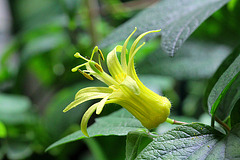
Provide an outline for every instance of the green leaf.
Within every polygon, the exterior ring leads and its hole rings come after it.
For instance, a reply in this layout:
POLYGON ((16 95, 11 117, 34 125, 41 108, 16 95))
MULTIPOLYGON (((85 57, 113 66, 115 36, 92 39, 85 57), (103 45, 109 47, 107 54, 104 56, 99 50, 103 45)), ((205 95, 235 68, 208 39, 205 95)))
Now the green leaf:
POLYGON ((189 36, 198 28, 200 24, 230 0, 183 0, 179 1, 171 0, 161 0, 160 2, 147 9, 141 12, 136 16, 125 23, 119 27, 114 31, 102 42, 102 46, 107 46, 122 40, 126 39, 129 34, 134 30, 134 27, 138 27, 137 35, 138 34, 151 30, 162 29, 162 31, 158 33, 148 35, 148 38, 152 38, 158 35, 162 34, 162 49, 166 52, 172 57, 176 52, 182 45, 189 36))
POLYGON ((16 141, 11 140, 13 141, 9 141, 7 145, 7 151, 6 153, 8 158, 11 159, 24 159, 30 156, 32 153, 33 152, 30 144, 18 141, 14 140, 16 141))
POLYGON ((212 89, 209 95, 208 100, 208 111, 214 116, 216 113, 216 116, 222 120, 224 120, 230 115, 233 108, 235 104, 240 97, 240 87, 239 89, 240 83, 240 55, 238 55, 234 61, 231 64, 219 78, 218 80, 212 89))
POLYGON ((201 156, 201 159, 218 159, 218 160, 239 158, 240 154, 239 150, 240 142, 240 124, 234 127, 232 131, 228 135, 224 135, 216 130, 215 130, 209 126, 202 124, 197 123, 195 124, 190 124, 177 127, 171 131, 167 132, 155 139, 140 153, 136 159, 199 159, 201 156))
MULTIPOLYGON (((5 81, 11 78, 9 77, 15 77, 19 69, 19 64, 13 59, 15 58, 13 54, 17 52, 16 51, 19 47, 19 46, 16 39, 14 39, 11 41, 6 45, 1 53, 0 58, 0 82, 7 82, 5 81)), ((2 86, 4 86, 3 84, 2 86)))
POLYGON ((29 110, 31 106, 31 102, 30 101, 27 97, 23 96, 7 94, 0 94, 0 120, 7 124, 17 124, 26 123, 32 118, 30 113, 29 110))
POLYGON ((171 58, 165 54, 164 54, 162 50, 160 49, 145 58, 145 60, 140 63, 137 67, 140 73, 149 74, 159 74, 173 77, 177 79, 183 80, 190 79, 197 79, 197 80, 210 77, 215 71, 226 56, 231 52, 229 47, 225 45, 222 45, 211 42, 201 41, 196 40, 192 40, 186 42, 184 46, 180 49, 178 54, 173 58, 171 58))
POLYGON ((229 55, 228 56, 228 57, 224 59, 224 60, 218 68, 217 70, 209 81, 205 92, 204 99, 205 107, 206 111, 208 109, 208 105, 207 103, 209 95, 214 86, 218 80, 227 69, 237 57, 239 54, 240 50, 240 46, 239 46, 229 55))
MULTIPOLYGON (((138 120, 132 116, 129 112, 124 109, 115 112, 105 117, 99 118, 97 118, 95 123, 89 127, 88 128, 88 132, 90 137, 105 136, 113 135, 120 136, 127 135, 129 131, 133 131, 144 128, 138 120)), ((80 130, 78 131, 73 133, 61 139, 49 146, 46 150, 52 149, 53 148, 59 145, 63 144, 82 139, 86 138, 80 130)))
POLYGON ((204 105, 206 112, 208 109, 208 98, 211 91, 218 80, 226 70, 229 67, 239 54, 240 50, 240 46, 239 46, 226 58, 225 59, 218 68, 217 70, 209 81, 206 89, 204 97, 204 101, 205 105, 204 105))
POLYGON ((135 159, 140 152, 151 142, 152 142, 153 138, 157 136, 158 135, 152 134, 146 130, 138 130, 136 131, 131 131, 127 134, 126 147, 126 160, 131 160, 135 159))
POLYGON ((159 89, 159 91, 168 90, 172 90, 175 84, 174 79, 171 77, 155 75, 145 74, 144 75, 140 75, 139 78, 143 83, 145 85, 149 88, 154 91, 158 91, 159 89))
POLYGON ((0 138, 5 138, 7 135, 7 131, 5 126, 0 120, 0 138))
POLYGON ((60 32, 58 33, 50 33, 47 35, 45 35, 39 36, 34 39, 33 39, 27 43, 27 45, 23 48, 23 52, 22 59, 24 61, 30 58, 35 55, 41 54, 45 52, 52 51, 52 50, 65 47, 68 43, 66 35, 60 32))
POLYGON ((231 118, 231 126, 233 126, 237 124, 238 123, 240 123, 240 115, 239 117, 240 113, 240 100, 237 101, 239 102, 236 102, 235 106, 232 111, 230 116, 231 118))
POLYGON ((132 131, 134 132, 130 132, 127 134, 126 147, 126 159, 128 160, 132 160, 136 158, 138 152, 138 148, 140 145, 140 141, 141 143, 142 136, 141 132, 136 132, 132 131))

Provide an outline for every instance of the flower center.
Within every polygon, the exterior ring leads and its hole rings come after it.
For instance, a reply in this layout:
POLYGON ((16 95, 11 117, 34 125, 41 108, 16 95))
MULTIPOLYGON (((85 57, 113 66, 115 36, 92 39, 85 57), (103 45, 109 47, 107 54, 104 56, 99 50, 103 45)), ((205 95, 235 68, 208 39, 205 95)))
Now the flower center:
POLYGON ((121 74, 115 75, 115 79, 118 83, 122 83, 126 77, 128 75, 125 73, 119 73, 121 74))

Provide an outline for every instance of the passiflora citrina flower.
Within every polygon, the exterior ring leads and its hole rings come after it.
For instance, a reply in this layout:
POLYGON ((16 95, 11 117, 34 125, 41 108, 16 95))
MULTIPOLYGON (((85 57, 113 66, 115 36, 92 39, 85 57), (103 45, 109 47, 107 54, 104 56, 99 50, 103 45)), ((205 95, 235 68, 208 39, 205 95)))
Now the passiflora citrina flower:
POLYGON ((73 72, 79 71, 81 73, 87 78, 91 80, 95 77, 109 86, 107 87, 91 87, 85 88, 80 90, 76 93, 75 100, 66 107, 63 112, 66 112, 71 109, 84 102, 93 99, 102 99, 97 103, 93 104, 85 113, 82 118, 81 125, 81 129, 84 135, 88 136, 87 129, 87 125, 89 118, 96 110, 96 114, 100 114, 102 111, 105 104, 115 103, 120 105, 126 109, 135 117, 141 122, 143 126, 149 129, 155 128, 161 123, 165 122, 170 113, 171 104, 169 100, 165 97, 160 96, 149 89, 140 81, 136 73, 134 66, 134 56, 145 43, 144 43, 137 47, 137 45, 142 38, 146 35, 153 32, 158 32, 161 30, 155 30, 146 32, 140 35, 133 43, 128 54, 127 47, 128 42, 130 38, 136 30, 136 28, 126 40, 123 46, 117 45, 107 56, 107 66, 110 74, 105 73, 101 67, 100 58, 98 63, 93 60, 93 55, 98 52, 100 57, 104 60, 101 50, 96 47, 93 50, 91 58, 87 59, 82 56, 77 52, 74 56, 77 58, 81 58, 86 61, 86 62, 72 69, 73 72), (121 52, 121 64, 117 57, 117 52, 121 52), (86 70, 81 70, 82 66, 86 66, 86 70))

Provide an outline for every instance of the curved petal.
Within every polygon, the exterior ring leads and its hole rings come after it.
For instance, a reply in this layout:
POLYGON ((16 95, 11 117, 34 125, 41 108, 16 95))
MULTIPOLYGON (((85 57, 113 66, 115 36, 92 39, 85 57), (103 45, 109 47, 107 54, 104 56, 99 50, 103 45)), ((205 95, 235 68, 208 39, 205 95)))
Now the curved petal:
POLYGON ((134 65, 134 57, 135 55, 138 51, 145 43, 144 43, 137 48, 129 59, 128 67, 127 70, 127 74, 132 77, 135 81, 140 81, 137 76, 134 65))
POLYGON ((96 110, 98 105, 99 105, 99 102, 94 104, 89 108, 88 109, 84 114, 81 121, 81 130, 84 135, 88 137, 89 137, 87 130, 87 124, 91 116, 95 111, 96 110))
POLYGON ((146 35, 150 33, 156 32, 160 32, 161 30, 162 29, 158 30, 154 30, 143 33, 140 35, 138 37, 134 42, 131 47, 129 55, 129 59, 131 57, 133 53, 136 48, 137 45, 142 38, 146 35))
POLYGON ((86 87, 88 88, 84 88, 78 91, 75 96, 75 100, 81 98, 82 96, 86 96, 85 97, 89 95, 91 95, 95 93, 100 93, 98 94, 107 93, 112 93, 113 91, 113 89, 106 87, 86 87))
POLYGON ((108 69, 112 76, 114 78, 121 74, 123 73, 123 70, 117 57, 117 53, 115 52, 120 51, 122 50, 122 46, 118 46, 116 47, 108 54, 107 59, 107 63, 108 69))
POLYGON ((105 104, 109 97, 110 96, 108 96, 104 98, 100 101, 98 106, 97 107, 96 114, 98 114, 99 115, 102 111, 105 104))
POLYGON ((127 68, 126 54, 127 48, 126 50, 128 42, 133 34, 134 34, 137 29, 135 26, 135 29, 129 36, 124 43, 121 54, 121 64, 124 71, 126 72, 127 68))
POLYGON ((111 93, 107 93, 95 92, 86 92, 88 93, 83 93, 79 95, 77 99, 70 103, 63 111, 64 112, 66 112, 71 109, 82 103, 92 99, 104 98, 110 95, 111 95, 111 93))
POLYGON ((139 36, 138 37, 134 42, 131 47, 129 55, 129 59, 127 71, 127 74, 133 78, 137 83, 145 88, 141 81, 139 79, 136 73, 134 66, 134 57, 137 52, 145 43, 144 43, 141 45, 136 49, 136 47, 140 40, 146 35, 150 33, 157 32, 161 31, 161 29, 159 30, 155 30, 149 31, 144 33, 139 36))

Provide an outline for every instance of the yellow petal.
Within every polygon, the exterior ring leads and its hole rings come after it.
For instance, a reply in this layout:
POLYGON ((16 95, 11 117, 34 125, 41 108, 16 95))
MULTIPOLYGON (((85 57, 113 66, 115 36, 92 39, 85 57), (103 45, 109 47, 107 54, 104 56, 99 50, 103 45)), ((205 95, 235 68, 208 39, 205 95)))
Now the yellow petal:
POLYGON ((166 121, 166 120, 170 113, 170 109, 171 105, 168 99, 164 97, 158 97, 159 99, 153 99, 157 97, 148 97, 148 95, 132 96, 129 94, 127 97, 119 99, 119 98, 115 96, 110 97, 115 99, 108 100, 107 103, 115 103, 120 105, 126 109, 136 118, 141 122, 143 126, 149 129, 155 128, 160 124, 166 121))
POLYGON ((136 73, 134 65, 134 57, 135 55, 138 51, 145 43, 144 43, 138 47, 134 52, 130 58, 129 56, 129 61, 127 70, 127 74, 133 78, 134 80, 139 81, 139 80, 136 73))
POLYGON ((124 81, 120 84, 120 88, 124 90, 126 90, 126 87, 128 89, 136 95, 139 95, 140 94, 140 90, 136 82, 137 81, 135 81, 129 76, 127 76, 124 81))
POLYGON ((114 78, 122 73, 123 73, 123 71, 119 61, 117 57, 117 53, 115 53, 119 50, 122 50, 122 47, 120 46, 115 47, 108 55, 107 58, 107 63, 108 69, 112 76, 114 78))
POLYGON ((84 114, 81 121, 81 130, 84 135, 88 137, 89 137, 87 130, 87 124, 91 116, 95 111, 97 107, 99 104, 100 103, 96 103, 94 104, 89 108, 88 109, 84 114))
POLYGON ((140 35, 138 37, 134 42, 131 47, 129 55, 129 59, 131 57, 133 53, 136 48, 137 45, 142 38, 146 35, 150 33, 156 32, 160 32, 161 30, 162 29, 158 30, 154 30, 143 33, 140 35))
MULTIPOLYGON (((97 92, 89 92, 78 94, 77 99, 76 99, 67 106, 63 111, 64 112, 66 112, 71 109, 82 103, 87 101, 93 99, 103 98, 110 95, 112 93, 106 92, 108 93, 103 93, 99 91, 95 91, 97 92)), ((89 88, 86 88, 86 90, 89 90, 89 88)), ((111 90, 110 87, 109 89, 111 90)))
POLYGON ((103 93, 110 93, 108 94, 112 93, 113 90, 107 87, 86 87, 88 88, 84 88, 78 91, 75 96, 75 100, 79 98, 89 96, 87 95, 91 96, 91 94, 96 93, 103 94, 101 93, 105 94, 103 93))
POLYGON ((135 29, 129 36, 124 43, 123 48, 122 46, 121 59, 121 64, 124 71, 126 72, 127 68, 126 55, 127 48, 126 50, 128 42, 133 34, 134 34, 137 29, 135 26, 135 29))
POLYGON ((146 35, 150 33, 162 31, 160 30, 151 30, 153 31, 149 31, 144 33, 139 36, 138 37, 134 42, 131 47, 129 55, 129 59, 127 71, 127 74, 133 78, 137 83, 139 86, 144 88, 145 90, 146 88, 139 79, 136 73, 134 66, 134 57, 137 52, 144 44, 144 43, 141 45, 136 49, 136 47, 140 40, 146 35))
POLYGON ((110 96, 108 96, 104 98, 100 101, 98 106, 97 107, 96 114, 100 115, 99 114, 101 113, 106 102, 109 97, 110 96))

